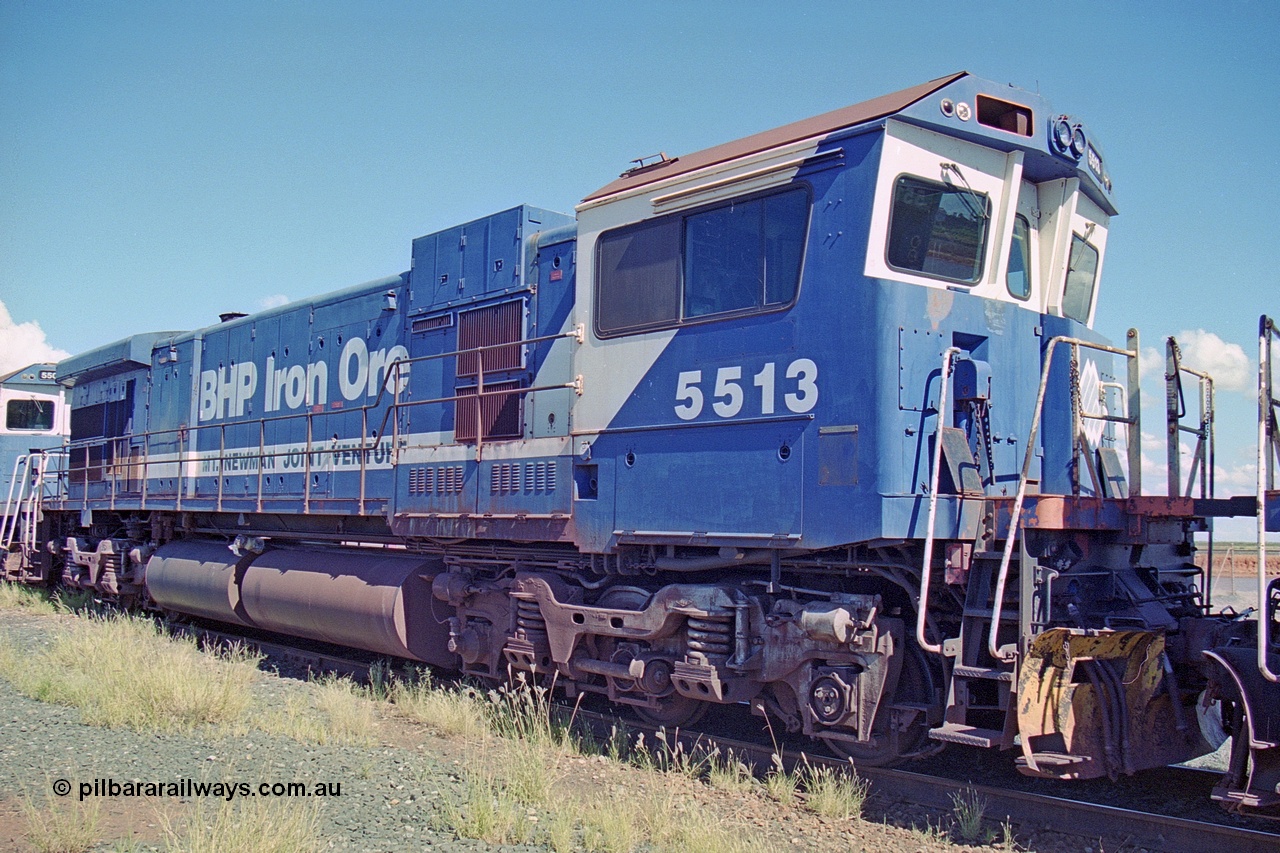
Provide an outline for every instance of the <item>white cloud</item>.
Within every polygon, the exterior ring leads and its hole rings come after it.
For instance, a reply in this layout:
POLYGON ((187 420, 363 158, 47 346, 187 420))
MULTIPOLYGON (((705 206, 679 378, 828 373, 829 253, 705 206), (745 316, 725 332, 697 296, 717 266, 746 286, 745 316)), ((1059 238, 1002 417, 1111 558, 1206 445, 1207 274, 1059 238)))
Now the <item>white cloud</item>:
POLYGON ((1155 348, 1149 347, 1143 347, 1139 354, 1140 375, 1143 380, 1153 377, 1158 377, 1159 381, 1163 381, 1165 365, 1165 357, 1163 353, 1155 348))
POLYGON ((35 321, 15 323, 7 307, 0 300, 0 375, 7 374, 37 362, 56 362, 69 356, 70 353, 54 347, 47 342, 45 333, 35 321))
MULTIPOLYGON (((1168 447, 1166 437, 1152 432, 1142 431, 1142 487, 1145 494, 1168 494, 1168 447)), ((1183 436, 1179 441, 1179 482, 1177 488, 1180 494, 1185 492, 1193 468, 1197 467, 1195 460, 1196 441, 1183 436)), ((1215 492, 1219 497, 1228 494, 1228 489, 1239 489, 1238 483, 1246 476, 1251 476, 1252 467, 1246 466, 1230 469, 1219 465, 1215 467, 1215 492)), ((1201 485, 1201 473, 1198 469, 1193 486, 1193 496, 1199 496, 1201 485)), ((1245 490, 1230 493, 1249 493, 1245 490)))
MULTIPOLYGON (((1181 364, 1185 367, 1208 373, 1214 380, 1216 391, 1239 391, 1250 395, 1256 392, 1256 365, 1241 345, 1225 341, 1215 334, 1202 329, 1181 331, 1175 336, 1181 352, 1181 364)), ((1150 394, 1157 390, 1156 383, 1161 383, 1158 392, 1162 400, 1164 392, 1163 386, 1166 357, 1164 350, 1151 347, 1143 347, 1140 353, 1140 371, 1144 384, 1144 393, 1150 394)), ((1184 388, 1194 388, 1194 379, 1184 375, 1184 388)))
POLYGON ((1181 331, 1177 336, 1182 355, 1182 365, 1209 373, 1213 377, 1217 391, 1252 391, 1256 379, 1249 359, 1241 345, 1224 341, 1214 333, 1198 329, 1181 331))
POLYGON ((1257 466, 1255 462, 1250 462, 1228 466, 1220 465, 1215 466, 1215 494, 1220 497, 1256 494, 1257 476, 1257 466))
POLYGON ((256 305, 262 310, 266 310, 288 304, 291 300, 287 295, 281 294, 275 294, 261 298, 256 305))

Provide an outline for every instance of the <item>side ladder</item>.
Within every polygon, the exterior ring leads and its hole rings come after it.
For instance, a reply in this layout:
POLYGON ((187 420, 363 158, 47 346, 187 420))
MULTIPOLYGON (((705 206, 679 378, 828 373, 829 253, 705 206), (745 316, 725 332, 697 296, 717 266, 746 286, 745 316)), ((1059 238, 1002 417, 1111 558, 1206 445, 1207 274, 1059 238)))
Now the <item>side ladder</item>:
POLYGON ((50 459, 57 452, 37 451, 17 457, 15 461, 12 478, 0 521, 0 552, 4 557, 4 575, 6 579, 20 581, 29 580, 27 569, 35 556, 41 553, 37 537, 47 485, 50 459))
POLYGON ((1022 467, 1003 550, 983 550, 983 542, 949 544, 945 562, 949 576, 962 566, 965 589, 959 636, 930 644, 925 636, 932 569, 939 476, 943 463, 942 445, 953 448, 956 442, 943 439, 948 412, 946 397, 951 360, 958 351, 953 348, 944 353, 939 408, 939 439, 935 443, 927 534, 923 564, 917 640, 921 648, 952 660, 944 722, 929 732, 932 740, 982 747, 1013 748, 1018 728, 1016 702, 1017 664, 1024 647, 1046 623, 1048 603, 1043 594, 1046 582, 1023 548, 1021 514, 1028 495, 1038 491, 1038 480, 1030 476, 1054 355, 1060 345, 1070 346, 1073 452, 1090 476, 1095 494, 1117 497, 1140 494, 1140 429, 1138 333, 1130 329, 1126 350, 1068 337, 1053 338, 1048 345, 1022 467), (1126 357, 1128 366, 1124 416, 1109 414, 1101 388, 1098 408, 1090 412, 1081 399, 1078 364, 1081 347, 1126 357), (1116 452, 1105 453, 1088 439, 1085 423, 1091 419, 1126 425, 1129 475, 1126 486, 1116 452), (1015 546, 1019 548, 1019 584, 1011 590, 1009 582, 1015 546))

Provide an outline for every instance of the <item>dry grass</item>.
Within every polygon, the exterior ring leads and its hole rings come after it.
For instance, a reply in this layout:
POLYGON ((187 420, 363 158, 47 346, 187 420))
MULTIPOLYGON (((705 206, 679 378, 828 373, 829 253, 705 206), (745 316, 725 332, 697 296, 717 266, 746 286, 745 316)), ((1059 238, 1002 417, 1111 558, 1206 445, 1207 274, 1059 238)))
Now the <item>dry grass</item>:
POLYGON ((968 843, 973 843, 983 839, 985 835, 983 823, 988 803, 987 799, 970 786, 962 791, 951 795, 955 831, 960 839, 968 843))
POLYGON ((0 610, 18 610, 33 615, 48 615, 97 612, 100 608, 91 591, 60 589, 51 591, 44 587, 0 581, 0 610))
POLYGON ((534 823, 529 820, 527 809, 492 772, 472 771, 466 779, 465 792, 461 799, 444 801, 443 812, 447 827, 460 837, 480 840, 490 844, 520 844, 532 839, 534 823))
POLYGON ((33 614, 52 615, 58 612, 57 608, 43 590, 18 584, 0 581, 0 609, 9 610, 20 610, 33 614))
POLYGON ((254 715, 252 728, 271 734, 279 734, 301 742, 321 745, 336 744, 355 746, 371 746, 377 743, 377 703, 368 697, 368 691, 347 678, 325 677, 313 683, 311 689, 302 694, 289 694, 282 705, 254 715))
POLYGON ((788 774, 780 764, 760 784, 746 764, 733 754, 671 746, 666 737, 632 736, 620 727, 600 745, 577 739, 547 700, 546 691, 523 684, 481 695, 472 690, 455 691, 422 682, 410 687, 389 686, 387 692, 401 710, 441 731, 463 735, 468 741, 463 790, 443 805, 443 824, 458 836, 491 844, 541 843, 557 851, 579 849, 597 853, 620 853, 637 850, 743 853, 770 849, 777 841, 740 818, 761 811, 772 801, 789 806, 801 801, 808 810, 828 819, 851 820, 860 817, 870 784, 854 774, 807 766, 788 774), (623 789, 610 789, 607 784, 580 785, 583 754, 604 761, 606 779, 624 772, 641 773, 623 789), (735 796, 743 802, 736 817, 703 809, 699 804, 708 788, 735 796))
POLYGON ((97 844, 101 820, 99 804, 67 803, 51 800, 41 809, 28 800, 23 799, 21 806, 26 825, 26 840, 37 853, 83 853, 97 844))
POLYGON ((845 820, 861 816, 864 805, 869 794, 870 782, 859 777, 851 767, 847 774, 838 772, 829 767, 815 767, 807 764, 800 775, 800 783, 806 792, 805 805, 807 809, 823 817, 845 820))
POLYGON ((81 619, 52 632, 49 645, 36 649, 22 649, 9 640, 0 641, 0 673, 19 691, 37 700, 79 708, 86 723, 143 730, 187 731, 204 724, 227 723, 241 718, 250 703, 248 687, 255 676, 259 656, 239 648, 216 654, 202 652, 194 640, 169 638, 149 619, 120 616, 81 619))
MULTIPOLYGON (((0 640, 0 672, 30 696, 82 708, 86 721, 144 729, 189 728, 210 722, 233 734, 255 728, 313 743, 370 744, 378 742, 380 705, 463 742, 462 785, 441 803, 441 823, 459 837, 494 844, 540 843, 556 851, 670 850, 733 853, 772 849, 786 841, 757 817, 796 803, 817 814, 853 827, 867 797, 869 784, 855 775, 806 766, 788 774, 779 762, 761 783, 736 756, 684 748, 663 736, 633 736, 621 727, 599 745, 572 733, 568 714, 552 706, 546 689, 525 684, 484 692, 440 686, 419 672, 395 680, 382 672, 367 689, 345 679, 325 678, 276 700, 274 707, 253 709, 249 683, 256 678, 257 657, 240 651, 202 652, 194 640, 169 638, 147 619, 90 617, 56 629, 48 646, 28 650, 0 640)), ((237 800, 234 804, 198 805, 181 826, 164 825, 171 850, 232 850, 303 851, 321 848, 318 811, 296 802, 237 800)), ((96 830, 94 813, 80 810, 31 812, 32 836, 61 837, 76 828, 96 830)), ((74 841, 31 842, 40 850, 85 849, 93 839, 77 849, 74 841)))
MULTIPOLYGON (((585 850, 594 853, 626 853, 636 850, 744 853, 771 848, 754 830, 694 804, 709 787, 750 798, 764 796, 745 764, 731 754, 691 752, 667 746, 666 738, 633 741, 621 730, 591 753, 590 745, 572 736, 546 700, 545 691, 519 686, 489 694, 485 711, 491 735, 469 742, 462 791, 443 805, 443 825, 460 837, 495 844, 539 843, 558 851, 585 850), (600 760, 601 774, 610 781, 633 773, 624 789, 604 782, 581 785, 584 759, 591 767, 600 760)), ((432 707, 447 700, 432 699, 432 707)))
POLYGON ((747 764, 736 758, 731 749, 722 755, 718 750, 712 754, 707 771, 707 781, 715 789, 736 792, 750 791, 756 783, 752 770, 747 764))
POLYGON ((253 851, 257 853, 310 853, 327 848, 327 840, 320 835, 318 811, 314 805, 294 800, 270 799, 238 799, 231 802, 222 801, 214 810, 202 800, 198 800, 184 823, 176 827, 166 816, 161 818, 162 827, 168 839, 167 848, 175 853, 226 853, 230 851, 253 851))
POLYGON ((800 780, 797 774, 786 771, 781 756, 776 752, 773 757, 773 767, 766 776, 764 782, 766 792, 771 798, 784 807, 791 807, 797 802, 800 785, 800 780))
POLYGON ((189 731, 204 724, 221 725, 234 735, 254 730, 283 735, 305 743, 368 746, 377 742, 377 703, 370 699, 368 691, 348 679, 322 678, 304 693, 289 695, 282 704, 248 713, 255 703, 249 687, 257 677, 258 654, 234 647, 213 652, 201 649, 195 638, 170 636, 148 618, 114 615, 84 618, 52 630, 50 643, 37 649, 23 649, 0 637, 0 672, 18 691, 38 700, 79 708, 85 723, 142 730, 189 731))
POLYGON ((694 853, 761 853, 771 848, 767 841, 721 814, 700 808, 690 808, 691 791, 682 784, 673 785, 669 779, 656 778, 641 786, 630 786, 624 790, 604 792, 594 797, 570 804, 566 811, 577 822, 581 846, 586 850, 604 853, 626 853, 639 849, 662 851, 690 851, 694 853))
POLYGON ((393 681, 385 689, 385 694, 401 714, 427 726, 439 734, 472 739, 491 734, 489 707, 481 695, 473 690, 451 690, 438 687, 427 674, 410 681, 393 681))

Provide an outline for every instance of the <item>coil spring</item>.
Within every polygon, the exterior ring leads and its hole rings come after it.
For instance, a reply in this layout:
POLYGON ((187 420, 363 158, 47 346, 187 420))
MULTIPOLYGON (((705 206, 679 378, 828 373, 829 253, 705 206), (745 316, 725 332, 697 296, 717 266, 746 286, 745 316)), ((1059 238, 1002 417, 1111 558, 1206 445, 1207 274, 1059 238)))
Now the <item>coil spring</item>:
POLYGON ((547 636, 547 626, 537 601, 516 599, 517 610, 516 619, 517 631, 523 633, 526 640, 536 643, 540 640, 545 640, 547 636))
POLYGON ((688 649, 708 655, 730 655, 733 645, 732 614, 707 618, 697 617, 690 617, 687 622, 688 626, 688 649))

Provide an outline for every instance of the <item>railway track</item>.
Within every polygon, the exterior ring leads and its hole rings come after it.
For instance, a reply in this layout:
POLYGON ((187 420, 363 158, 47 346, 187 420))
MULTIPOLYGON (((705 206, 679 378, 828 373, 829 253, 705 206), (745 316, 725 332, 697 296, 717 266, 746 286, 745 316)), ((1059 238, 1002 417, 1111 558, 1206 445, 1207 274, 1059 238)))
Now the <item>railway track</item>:
MULTIPOLYGON (((1258 818, 1245 821, 1223 812, 1220 821, 1187 818, 1155 810, 1114 805, 1024 789, 1036 781, 1018 777, 1023 788, 1008 787, 1016 780, 1005 780, 1008 784, 976 784, 954 767, 945 775, 896 769, 858 767, 857 775, 872 782, 871 795, 885 805, 900 803, 950 814, 958 796, 980 797, 988 819, 1006 820, 1023 831, 1046 831, 1079 837, 1088 842, 1104 841, 1103 850, 1118 846, 1183 853, 1201 853, 1206 850, 1228 850, 1232 853, 1275 853, 1280 850, 1280 826, 1258 818), (1267 828, 1235 825, 1240 822, 1267 824, 1267 828)), ((247 644, 273 660, 299 671, 334 673, 367 679, 375 659, 357 652, 221 630, 190 623, 171 624, 174 632, 191 634, 207 642, 247 644)), ((851 763, 821 753, 707 731, 681 730, 663 733, 663 739, 673 751, 678 743, 685 751, 719 749, 752 767, 759 776, 775 766, 775 755, 780 755, 787 771, 801 764, 847 770, 851 763)), ((1167 792, 1202 787, 1205 802, 1216 774, 1185 768, 1166 768, 1159 781, 1167 792)), ((573 720, 603 741, 620 725, 617 714, 575 707, 573 720)), ((627 732, 653 739, 660 730, 631 717, 624 722, 627 732)), ((745 708, 739 726, 746 721, 745 708)))

